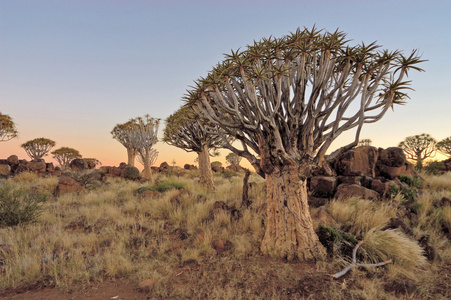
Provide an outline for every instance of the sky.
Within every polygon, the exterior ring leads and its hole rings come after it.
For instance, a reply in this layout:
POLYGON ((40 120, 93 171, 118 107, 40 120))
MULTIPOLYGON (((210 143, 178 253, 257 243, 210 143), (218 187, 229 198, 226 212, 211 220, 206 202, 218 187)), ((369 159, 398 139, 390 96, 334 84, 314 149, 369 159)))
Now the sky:
MULTIPOLYGON (((0 112, 13 118, 19 132, 18 138, 0 143, 0 160, 16 153, 20 159, 29 159, 20 145, 35 138, 44 137, 55 141, 56 145, 52 150, 62 147, 76 148, 85 158, 97 158, 104 165, 116 165, 127 160, 126 149, 109 134, 115 125, 146 114, 164 120, 183 104, 182 97, 196 79, 205 75, 232 50, 243 49, 255 40, 270 36, 281 37, 299 28, 315 26, 330 31, 340 30, 346 33, 351 45, 376 41, 383 49, 402 50, 406 55, 416 48, 426 61, 421 66, 426 72, 410 72, 409 78, 415 91, 409 92, 410 99, 406 106, 397 106, 380 121, 363 128, 361 138, 371 139, 373 146, 385 148, 396 145, 408 136, 424 133, 428 133, 438 140, 451 136, 451 62, 449 54, 451 47, 451 1, 445 0, 320 0, 314 1, 296 0, 230 0, 226 1, 188 0, 0 0, 0 112)), ((186 163, 194 164, 195 155, 159 141, 155 147, 160 153, 155 165, 165 161, 182 166, 186 163)), ((332 147, 349 143, 353 138, 353 134, 344 134, 332 147)), ((222 150, 220 157, 211 159, 223 161, 229 150, 222 150)), ((159 138, 163 135, 164 121, 159 130, 159 138)), ((44 160, 55 162, 49 154, 44 160)))

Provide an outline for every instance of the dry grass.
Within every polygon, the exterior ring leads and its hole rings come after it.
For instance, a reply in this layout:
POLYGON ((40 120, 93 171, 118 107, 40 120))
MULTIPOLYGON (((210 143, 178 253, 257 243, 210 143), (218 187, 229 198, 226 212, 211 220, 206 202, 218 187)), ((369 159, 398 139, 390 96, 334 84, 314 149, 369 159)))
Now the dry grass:
MULTIPOLYGON (((384 287, 401 278, 414 278, 419 289, 414 295, 404 294, 415 299, 446 299, 450 292, 443 274, 444 267, 451 262, 451 246, 439 227, 451 225, 451 211, 449 207, 434 207, 435 200, 451 196, 451 187, 432 185, 419 198, 418 220, 414 228, 415 233, 429 233, 431 242, 441 257, 432 263, 425 261, 421 249, 415 241, 396 230, 379 230, 397 213, 392 204, 358 199, 349 199, 343 202, 332 201, 326 207, 336 222, 336 227, 365 241, 358 252, 358 262, 379 262, 391 257, 396 263, 380 268, 355 268, 341 280, 331 280, 328 274, 338 272, 348 261, 350 257, 337 257, 314 264, 288 263, 262 256, 258 248, 264 233, 264 216, 257 211, 266 199, 264 181, 253 173, 250 180, 256 183, 249 193, 253 203, 248 210, 241 209, 242 175, 229 178, 215 177, 217 188, 213 194, 198 186, 196 177, 189 173, 186 177, 171 178, 155 173, 154 183, 169 181, 185 186, 184 190, 170 190, 145 197, 135 193, 138 188, 151 185, 115 179, 92 190, 87 190, 79 194, 67 194, 53 198, 48 202, 37 223, 23 226, 0 228, 0 244, 10 244, 10 251, 0 253, 0 290, 40 285, 67 288, 75 284, 80 285, 116 278, 124 278, 137 283, 145 279, 152 279, 155 283, 150 295, 159 298, 276 299, 393 299, 403 297, 384 287), (229 210, 213 209, 216 200, 241 210, 237 218, 229 210), (214 249, 213 245, 219 239, 230 246, 222 252, 214 249)), ((32 190, 47 191, 50 196, 57 184, 58 178, 39 178, 27 172, 8 180, 9 184, 32 190)))

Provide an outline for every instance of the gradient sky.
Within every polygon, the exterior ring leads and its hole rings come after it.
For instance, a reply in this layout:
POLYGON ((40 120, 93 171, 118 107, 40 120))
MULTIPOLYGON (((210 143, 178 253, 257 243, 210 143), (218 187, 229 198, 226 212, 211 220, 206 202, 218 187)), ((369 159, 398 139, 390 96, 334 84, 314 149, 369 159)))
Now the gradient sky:
MULTIPOLYGON (((451 49, 451 1, 383 0, 329 0, 305 1, 231 0, 225 1, 141 0, 0 0, 0 112, 10 115, 17 125, 20 137, 0 144, 0 159, 16 153, 21 159, 29 159, 19 144, 38 137, 45 137, 56 141, 54 150, 62 146, 76 148, 85 157, 95 157, 105 165, 117 165, 126 159, 126 149, 109 134, 115 125, 145 114, 164 119, 181 106, 181 98, 194 80, 204 75, 232 49, 242 48, 256 40, 271 36, 280 37, 301 28, 315 26, 332 32, 337 28, 348 34, 351 44, 376 42, 389 50, 403 50, 407 55, 415 48, 427 61, 421 65, 426 72, 409 74, 415 91, 409 93, 411 99, 406 106, 398 106, 379 122, 365 126, 360 137, 372 139, 374 146, 383 147, 395 146, 407 136, 424 133, 429 133, 438 140, 451 136, 451 63, 449 54, 451 49)), ((175 161, 181 166, 185 163, 194 163, 195 155, 159 142, 156 147, 160 154, 156 164, 175 161)), ((346 134, 337 142, 335 146, 352 141, 352 134, 346 134)), ((218 160, 223 161, 229 151, 224 150, 218 160)), ((53 161, 50 155, 45 161, 53 161)))

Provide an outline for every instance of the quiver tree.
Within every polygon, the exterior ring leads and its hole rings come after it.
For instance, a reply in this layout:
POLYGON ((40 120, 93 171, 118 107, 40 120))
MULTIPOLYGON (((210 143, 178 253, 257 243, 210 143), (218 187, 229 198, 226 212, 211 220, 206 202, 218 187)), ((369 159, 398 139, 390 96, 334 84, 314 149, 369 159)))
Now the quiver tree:
POLYGON ((447 138, 442 140, 436 144, 436 147, 440 152, 449 157, 451 157, 451 137, 447 137, 447 138))
POLYGON ((199 173, 200 173, 199 184, 209 189, 214 189, 214 185, 213 176, 210 164, 210 151, 222 147, 223 142, 220 136, 215 133, 211 133, 206 122, 199 119, 199 117, 190 107, 184 106, 166 119, 166 128, 165 126, 163 141, 169 144, 177 147, 189 152, 194 152, 198 154, 199 173))
POLYGON ((133 148, 133 145, 130 140, 130 133, 133 129, 134 131, 134 125, 135 125, 131 120, 123 124, 118 124, 112 129, 111 133, 114 139, 118 141, 126 148, 128 157, 127 164, 131 166, 134 166, 134 162, 137 154, 138 154, 137 149, 133 148))
POLYGON ((408 57, 397 51, 380 50, 375 43, 352 46, 347 45, 345 34, 337 31, 333 33, 318 31, 314 28, 297 31, 281 38, 270 38, 255 42, 244 51, 233 51, 204 78, 198 80, 195 87, 187 93, 185 100, 210 122, 241 142, 242 148, 226 142, 224 147, 249 160, 259 174, 266 177, 267 191, 267 214, 266 231, 260 249, 265 253, 291 259, 305 260, 324 256, 324 250, 315 233, 308 207, 306 182, 312 171, 324 162, 326 152, 333 141, 343 132, 351 129, 355 129, 355 140, 342 149, 357 145, 363 124, 379 121, 394 104, 402 104, 408 97, 404 90, 409 89, 409 82, 404 80, 410 69, 421 71, 415 64, 422 62, 414 50, 408 57))
POLYGON ((5 114, 0 113, 0 141, 7 141, 12 139, 16 137, 18 132, 17 132, 15 124, 10 116, 5 114))
POLYGON ((25 150, 27 154, 31 159, 36 161, 40 159, 46 155, 51 149, 51 148, 56 145, 54 141, 46 138, 37 138, 22 144, 21 147, 25 150))
POLYGON ((239 166, 239 164, 242 159, 240 156, 232 152, 225 157, 225 158, 227 162, 231 165, 235 166, 239 166))
POLYGON ((371 146, 372 140, 370 139, 363 139, 359 140, 357 147, 358 146, 371 146))
POLYGON ((144 166, 143 173, 143 177, 149 180, 152 180, 151 164, 150 164, 152 155, 155 155, 155 151, 152 147, 158 142, 157 135, 159 124, 159 119, 152 118, 148 115, 146 115, 142 118, 140 117, 130 120, 131 124, 131 129, 128 133, 128 138, 133 149, 135 149, 140 156, 144 166))
MULTIPOLYGON (((150 167, 155 163, 158 157, 159 152, 155 149, 151 149, 149 153, 148 163, 150 167)), ((137 160, 141 165, 145 166, 145 162, 143 161, 143 157, 140 155, 137 156, 137 160)))
POLYGON ((81 158, 82 156, 79 152, 78 150, 72 148, 66 147, 62 147, 50 153, 53 154, 54 159, 56 159, 59 164, 60 164, 61 168, 67 168, 72 160, 76 158, 81 158))
POLYGON ((435 139, 428 134, 424 133, 420 135, 409 136, 403 141, 399 143, 398 147, 402 148, 405 153, 407 158, 416 162, 416 167, 421 169, 423 165, 423 161, 428 158, 431 158, 435 156, 436 148, 436 143, 435 139))

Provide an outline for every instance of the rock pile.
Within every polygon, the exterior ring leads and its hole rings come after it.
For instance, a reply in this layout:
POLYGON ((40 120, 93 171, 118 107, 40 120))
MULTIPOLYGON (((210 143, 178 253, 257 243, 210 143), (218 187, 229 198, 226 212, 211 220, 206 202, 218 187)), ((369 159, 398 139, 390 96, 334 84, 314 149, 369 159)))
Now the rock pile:
POLYGON ((367 146, 362 146, 352 149, 344 153, 334 161, 330 162, 315 172, 313 177, 309 181, 309 188, 314 197, 323 198, 348 198, 353 196, 376 200, 385 197, 389 192, 390 186, 395 185, 399 187, 402 183, 397 179, 401 175, 415 175, 413 165, 406 160, 406 157, 402 149, 396 147, 392 147, 384 149, 367 146))

